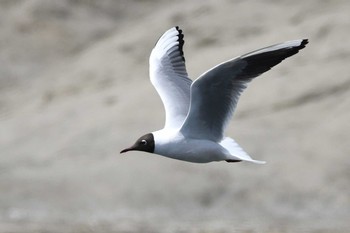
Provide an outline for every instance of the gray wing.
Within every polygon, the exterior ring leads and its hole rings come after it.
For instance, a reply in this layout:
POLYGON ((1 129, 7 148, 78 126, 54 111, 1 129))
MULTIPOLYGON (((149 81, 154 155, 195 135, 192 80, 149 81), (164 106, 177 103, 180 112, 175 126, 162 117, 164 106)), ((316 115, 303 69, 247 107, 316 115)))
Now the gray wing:
POLYGON ((219 142, 223 139, 224 129, 231 118, 236 107, 239 97, 248 84, 252 79, 269 70, 286 58, 298 53, 308 42, 308 40, 294 40, 264 48, 225 62, 220 64, 201 75, 198 79, 194 81, 191 87, 191 103, 189 113, 180 131, 187 137, 194 138, 206 139, 219 142))
POLYGON ((181 30, 177 27, 173 27, 164 33, 155 46, 150 56, 150 78, 152 83, 160 96, 165 108, 166 115, 166 119, 164 128, 174 128, 179 129, 183 123, 189 110, 190 100, 190 87, 193 81, 188 78, 188 76, 185 65, 185 61, 183 53, 184 37, 181 30))

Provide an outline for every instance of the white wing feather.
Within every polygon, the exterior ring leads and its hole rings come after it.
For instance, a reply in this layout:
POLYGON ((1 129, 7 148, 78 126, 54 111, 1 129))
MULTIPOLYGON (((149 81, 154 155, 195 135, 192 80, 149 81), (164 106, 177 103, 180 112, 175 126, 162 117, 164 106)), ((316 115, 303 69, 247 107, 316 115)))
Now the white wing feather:
POLYGON ((183 123, 189 110, 190 98, 190 87, 193 81, 188 78, 188 76, 185 65, 185 61, 182 50, 184 43, 182 31, 177 27, 173 27, 164 33, 160 39, 159 39, 151 53, 149 62, 150 64, 150 78, 152 83, 160 96, 165 108, 166 116, 165 124, 164 128, 174 128, 178 129, 183 123))

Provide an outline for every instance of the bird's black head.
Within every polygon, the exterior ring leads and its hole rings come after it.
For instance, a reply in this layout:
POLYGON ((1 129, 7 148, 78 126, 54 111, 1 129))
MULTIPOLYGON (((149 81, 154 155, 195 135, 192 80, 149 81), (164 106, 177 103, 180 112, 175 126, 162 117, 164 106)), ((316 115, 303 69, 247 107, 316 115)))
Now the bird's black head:
POLYGON ((152 133, 147 133, 149 134, 144 135, 137 140, 132 146, 121 151, 120 153, 123 153, 134 150, 139 151, 143 151, 151 153, 155 152, 154 151, 155 146, 154 137, 152 133))

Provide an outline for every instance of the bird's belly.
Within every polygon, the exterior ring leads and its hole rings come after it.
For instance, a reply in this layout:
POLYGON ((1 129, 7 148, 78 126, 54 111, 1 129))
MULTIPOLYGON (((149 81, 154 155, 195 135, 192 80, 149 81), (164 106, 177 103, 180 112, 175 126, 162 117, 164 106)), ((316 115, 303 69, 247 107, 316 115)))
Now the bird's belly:
POLYGON ((218 161, 226 159, 225 151, 223 147, 217 143, 211 141, 203 140, 183 140, 185 141, 171 143, 167 144, 165 148, 156 148, 155 153, 171 158, 190 162, 201 163, 206 163, 214 161, 218 161))

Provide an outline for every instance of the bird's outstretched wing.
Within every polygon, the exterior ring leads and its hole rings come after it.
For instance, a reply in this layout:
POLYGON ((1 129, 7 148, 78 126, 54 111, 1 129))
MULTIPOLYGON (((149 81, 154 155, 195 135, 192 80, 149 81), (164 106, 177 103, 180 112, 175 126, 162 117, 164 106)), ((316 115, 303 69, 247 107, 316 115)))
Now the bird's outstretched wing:
POLYGON ((282 43, 260 49, 222 63, 207 71, 194 81, 191 87, 191 101, 189 113, 184 123, 181 128, 181 132, 187 137, 191 138, 206 139, 218 142, 223 139, 224 130, 228 122, 231 118, 236 107, 239 97, 248 84, 252 79, 269 70, 286 58, 298 53, 299 50, 303 49, 308 42, 305 38, 304 40, 295 40, 282 43))
POLYGON ((184 121, 188 112, 190 103, 190 87, 193 81, 188 78, 188 76, 185 65, 185 61, 183 51, 184 37, 179 27, 173 27, 164 33, 158 41, 151 53, 149 63, 150 61, 150 78, 152 83, 160 96, 166 111, 166 119, 164 128, 180 128, 184 121))

